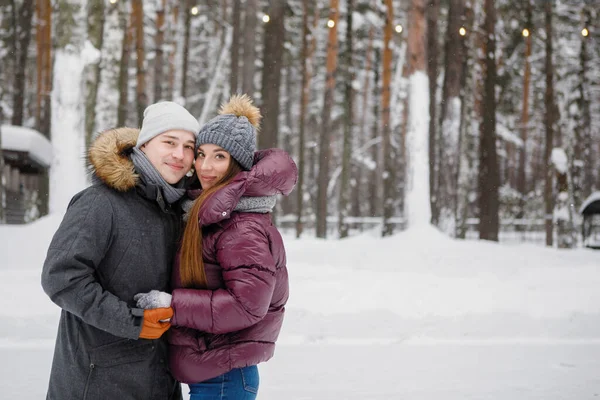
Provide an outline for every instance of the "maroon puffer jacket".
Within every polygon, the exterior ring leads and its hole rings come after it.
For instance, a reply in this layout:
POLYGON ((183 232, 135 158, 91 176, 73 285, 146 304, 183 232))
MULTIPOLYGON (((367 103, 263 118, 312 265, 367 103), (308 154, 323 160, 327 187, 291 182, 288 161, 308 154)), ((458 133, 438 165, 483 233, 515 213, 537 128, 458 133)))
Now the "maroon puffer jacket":
POLYGON ((270 214, 232 212, 242 196, 262 196, 291 193, 297 179, 297 168, 290 156, 282 150, 271 149, 257 152, 252 170, 241 172, 231 183, 214 194, 201 208, 199 218, 203 231, 203 256, 208 283, 208 290, 186 289, 181 287, 178 260, 173 271, 173 292, 172 305, 175 312, 169 334, 171 371, 176 379, 185 383, 197 383, 222 374, 232 369, 253 365, 269 360, 273 355, 276 341, 282 325, 285 305, 288 298, 288 279, 285 250, 281 236, 272 223, 270 214))

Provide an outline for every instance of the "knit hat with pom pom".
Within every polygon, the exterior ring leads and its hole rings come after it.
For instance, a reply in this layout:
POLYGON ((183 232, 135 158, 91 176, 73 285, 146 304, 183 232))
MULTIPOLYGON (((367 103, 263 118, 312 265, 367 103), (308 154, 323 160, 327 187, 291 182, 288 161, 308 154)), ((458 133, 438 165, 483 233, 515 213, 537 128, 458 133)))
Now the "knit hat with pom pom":
POLYGON ((226 103, 222 105, 218 115, 209 121, 201 128, 196 141, 196 152, 198 147, 204 144, 213 144, 219 146, 228 152, 240 165, 245 170, 250 170, 253 164, 254 154, 256 150, 256 136, 261 117, 259 109, 255 106, 250 98, 245 95, 235 95, 226 103))

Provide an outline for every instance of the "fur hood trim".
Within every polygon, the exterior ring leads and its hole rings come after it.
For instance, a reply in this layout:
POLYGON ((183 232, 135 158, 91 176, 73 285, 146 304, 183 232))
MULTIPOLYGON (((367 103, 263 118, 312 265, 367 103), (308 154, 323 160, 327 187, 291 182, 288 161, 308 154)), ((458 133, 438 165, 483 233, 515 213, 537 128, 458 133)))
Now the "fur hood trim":
POLYGON ((133 147, 135 147, 139 133, 139 129, 129 128, 119 128, 111 129, 100 133, 90 147, 89 156, 90 169, 101 181, 110 187, 118 191, 126 191, 131 189, 136 186, 139 176, 135 171, 134 165, 129 156, 133 147))

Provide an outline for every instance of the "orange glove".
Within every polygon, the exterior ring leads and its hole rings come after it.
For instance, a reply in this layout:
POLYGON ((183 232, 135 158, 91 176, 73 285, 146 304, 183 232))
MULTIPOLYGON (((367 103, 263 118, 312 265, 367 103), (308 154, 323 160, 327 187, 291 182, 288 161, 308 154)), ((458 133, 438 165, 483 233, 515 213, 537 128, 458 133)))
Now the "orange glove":
POLYGON ((148 309, 144 311, 143 323, 139 338, 148 339, 157 339, 161 337, 163 333, 169 329, 171 325, 169 322, 161 322, 161 320, 167 320, 173 317, 173 308, 169 307, 165 308, 148 309))

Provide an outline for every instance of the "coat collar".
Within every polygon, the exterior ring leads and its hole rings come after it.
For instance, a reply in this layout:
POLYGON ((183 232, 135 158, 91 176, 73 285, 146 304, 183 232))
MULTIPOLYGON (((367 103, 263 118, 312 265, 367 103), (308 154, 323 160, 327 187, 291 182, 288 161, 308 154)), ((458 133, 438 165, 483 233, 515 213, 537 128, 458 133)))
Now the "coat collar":
POLYGON ((93 142, 88 153, 89 167, 92 173, 99 179, 108 186, 118 191, 127 191, 135 187, 140 181, 139 176, 135 171, 133 163, 130 158, 131 151, 136 144, 139 133, 139 129, 127 128, 117 128, 101 132, 93 142))

